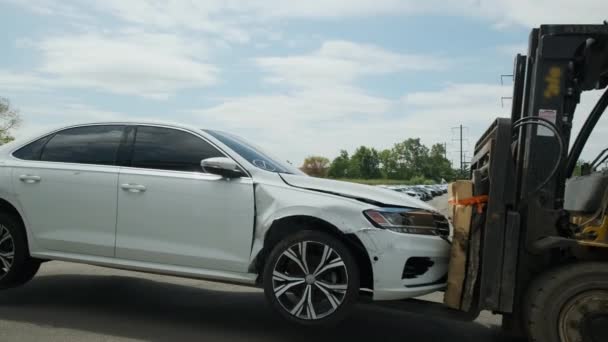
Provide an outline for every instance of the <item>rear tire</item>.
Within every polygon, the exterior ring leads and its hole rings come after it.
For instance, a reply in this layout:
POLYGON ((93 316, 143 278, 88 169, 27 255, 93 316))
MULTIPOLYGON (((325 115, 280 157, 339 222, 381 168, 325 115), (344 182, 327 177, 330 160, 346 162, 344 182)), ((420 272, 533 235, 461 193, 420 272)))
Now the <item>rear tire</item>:
POLYGON ((263 274, 263 287, 267 299, 275 311, 282 317, 289 321, 308 326, 335 324, 345 318, 358 298, 360 283, 359 270, 354 257, 349 250, 342 242, 330 235, 319 231, 303 230, 285 238, 275 246, 266 261, 263 274))
POLYGON ((40 262, 30 257, 25 231, 23 225, 20 220, 13 215, 4 213, 0 213, 0 290, 16 287, 25 284, 33 278, 39 269, 40 262))
POLYGON ((608 335, 604 325, 608 320, 608 263, 594 262, 581 262, 558 268, 543 275, 533 281, 527 292, 524 304, 524 312, 527 331, 530 341, 539 342, 599 342, 608 341, 608 335))

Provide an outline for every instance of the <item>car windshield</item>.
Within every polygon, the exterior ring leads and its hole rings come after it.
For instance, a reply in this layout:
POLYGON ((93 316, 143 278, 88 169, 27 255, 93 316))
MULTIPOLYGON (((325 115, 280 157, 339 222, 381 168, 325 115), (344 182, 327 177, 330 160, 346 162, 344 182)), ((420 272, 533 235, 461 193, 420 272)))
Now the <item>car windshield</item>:
POLYGON ((256 167, 271 172, 284 173, 302 175, 304 174, 300 170, 286 162, 282 163, 271 157, 266 153, 262 151, 259 147, 255 146, 241 138, 228 133, 214 130, 202 130, 205 132, 213 136, 249 162, 256 167))

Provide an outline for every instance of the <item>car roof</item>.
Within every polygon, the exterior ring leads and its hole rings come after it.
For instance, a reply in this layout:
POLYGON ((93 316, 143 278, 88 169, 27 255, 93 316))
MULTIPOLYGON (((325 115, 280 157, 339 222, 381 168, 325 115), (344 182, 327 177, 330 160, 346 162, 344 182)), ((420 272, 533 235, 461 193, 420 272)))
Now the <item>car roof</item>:
POLYGON ((84 126, 97 125, 142 125, 165 126, 170 127, 181 128, 189 130, 198 131, 202 129, 195 126, 172 121, 154 120, 145 120, 141 121, 137 120, 126 120, 124 121, 103 121, 91 122, 79 123, 59 128, 60 129, 72 127, 84 126))

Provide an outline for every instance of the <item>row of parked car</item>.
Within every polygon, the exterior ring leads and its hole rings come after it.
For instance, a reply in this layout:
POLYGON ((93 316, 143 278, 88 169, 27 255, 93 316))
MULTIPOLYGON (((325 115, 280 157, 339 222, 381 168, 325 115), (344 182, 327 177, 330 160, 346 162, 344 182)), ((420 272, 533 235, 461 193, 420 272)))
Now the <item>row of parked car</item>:
POLYGON ((378 185, 381 187, 389 189, 395 191, 400 192, 423 201, 428 201, 432 199, 437 196, 447 193, 448 189, 447 184, 436 184, 432 185, 390 185, 392 186, 384 185, 378 185))

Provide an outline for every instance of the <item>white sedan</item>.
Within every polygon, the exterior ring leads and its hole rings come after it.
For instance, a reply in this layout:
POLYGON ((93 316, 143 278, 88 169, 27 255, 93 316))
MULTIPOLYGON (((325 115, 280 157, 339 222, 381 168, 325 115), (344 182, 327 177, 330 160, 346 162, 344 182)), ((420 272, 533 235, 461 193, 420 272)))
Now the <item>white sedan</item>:
POLYGON ((368 296, 375 300, 396 300, 422 295, 445 287, 448 258, 450 226, 446 218, 422 202, 387 189, 309 177, 290 165, 278 161, 251 144, 231 134, 177 125, 117 122, 71 126, 28 140, 16 141, 0 147, 0 288, 5 289, 21 285, 32 279, 43 261, 59 260, 263 287, 269 303, 282 316, 297 323, 314 324, 332 322, 343 318, 360 296, 368 296))

